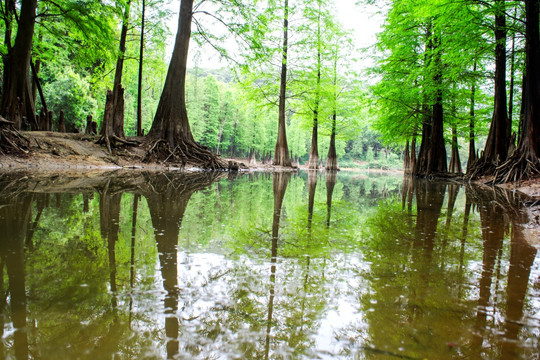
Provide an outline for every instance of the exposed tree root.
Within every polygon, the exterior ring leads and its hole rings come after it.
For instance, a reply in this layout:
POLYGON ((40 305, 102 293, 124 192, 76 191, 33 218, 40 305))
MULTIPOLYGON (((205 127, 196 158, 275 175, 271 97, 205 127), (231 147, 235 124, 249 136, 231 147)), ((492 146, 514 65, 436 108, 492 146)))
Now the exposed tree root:
POLYGON ((474 161, 470 167, 467 173, 466 178, 470 180, 474 180, 486 175, 492 175, 495 171, 498 166, 499 165, 495 163, 482 157, 474 161))
POLYGON ((28 139, 15 129, 12 122, 0 117, 0 154, 4 155, 11 154, 27 154, 29 150, 30 141, 28 139))
POLYGON ((95 143, 105 145, 107 148, 109 153, 112 154, 112 148, 115 148, 123 145, 136 146, 140 145, 140 143, 136 141, 134 141, 123 139, 115 135, 109 136, 102 135, 99 138, 95 143))
POLYGON ((152 141, 149 145, 147 152, 143 161, 148 162, 156 161, 157 162, 180 164, 183 168, 186 163, 193 163, 205 169, 218 170, 238 170, 239 164, 229 161, 222 160, 220 156, 213 153, 206 147, 194 142, 178 141, 173 150, 169 145, 168 142, 162 139, 152 141))
POLYGON ((534 156, 527 152, 520 153, 516 153, 495 169, 493 181, 492 179, 489 184, 499 184, 511 182, 515 182, 530 179, 540 175, 540 161, 534 156))

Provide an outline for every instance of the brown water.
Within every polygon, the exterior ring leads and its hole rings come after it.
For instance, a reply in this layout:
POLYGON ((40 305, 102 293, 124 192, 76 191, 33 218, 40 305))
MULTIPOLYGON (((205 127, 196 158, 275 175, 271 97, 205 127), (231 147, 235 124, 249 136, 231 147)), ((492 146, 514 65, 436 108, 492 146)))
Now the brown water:
POLYGON ((522 225, 528 220, 518 208, 523 201, 511 193, 487 191, 451 184, 409 180, 394 176, 361 176, 344 172, 337 174, 247 174, 232 178, 217 174, 119 174, 89 178, 43 178, 0 176, 0 316, 2 335, 0 358, 24 359, 416 359, 537 359, 540 352, 540 262, 535 248, 527 244, 522 225))

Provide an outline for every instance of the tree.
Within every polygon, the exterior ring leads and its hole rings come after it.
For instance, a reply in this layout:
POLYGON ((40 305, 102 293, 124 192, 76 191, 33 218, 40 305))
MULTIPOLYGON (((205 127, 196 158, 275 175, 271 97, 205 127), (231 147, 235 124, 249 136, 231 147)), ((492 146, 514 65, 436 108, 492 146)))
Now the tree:
POLYGON ((493 8, 495 19, 494 29, 495 37, 495 73, 494 96, 494 104, 493 113, 490 130, 483 154, 475 164, 469 176, 472 178, 492 173, 496 165, 507 159, 511 135, 511 124, 508 117, 507 107, 506 84, 506 36, 507 32, 505 11, 506 13, 505 0, 495 0, 493 8))
POLYGON ((291 167, 292 165, 289 155, 289 152, 286 133, 285 112, 285 108, 287 84, 287 63, 288 41, 288 27, 289 7, 288 0, 284 0, 283 11, 283 39, 282 52, 281 69, 278 114, 278 134, 275 147, 273 164, 287 167, 291 167))
POLYGON ((185 89, 187 59, 193 12, 193 0, 181 0, 178 27, 174 48, 164 86, 148 138, 151 143, 146 157, 147 161, 152 157, 156 159, 167 159, 171 156, 184 162, 189 161, 200 163, 207 168, 220 169, 225 167, 225 163, 206 148, 196 143, 191 132, 186 108, 185 89))
POLYGON ((18 28, 14 45, 11 47, 11 20, 16 14, 15 2, 9 1, 6 2, 5 12, 6 26, 5 40, 8 52, 4 70, 4 79, 0 112, 5 118, 14 122, 16 128, 21 128, 24 117, 30 123, 35 124, 33 97, 31 91, 29 73, 29 69, 36 14, 37 0, 22 0, 18 22, 18 28))
POLYGON ((526 55, 525 64, 525 71, 524 82, 522 90, 522 116, 521 123, 522 134, 516 151, 507 161, 497 168, 495 175, 495 182, 499 182, 518 181, 522 179, 532 177, 540 173, 539 161, 540 151, 540 109, 537 108, 540 101, 540 71, 537 66, 540 61, 539 6, 538 0, 525 0, 525 36, 526 40, 525 51, 526 55))

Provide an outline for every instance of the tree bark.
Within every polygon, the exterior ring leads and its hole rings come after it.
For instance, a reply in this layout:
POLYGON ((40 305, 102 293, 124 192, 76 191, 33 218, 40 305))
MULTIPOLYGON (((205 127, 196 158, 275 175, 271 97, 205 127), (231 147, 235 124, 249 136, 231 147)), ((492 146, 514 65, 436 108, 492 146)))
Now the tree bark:
POLYGON ((433 106, 433 111, 431 132, 431 143, 428 151, 427 168, 425 175, 447 172, 446 151, 444 139, 443 116, 442 77, 442 66, 441 55, 439 51, 437 51, 440 47, 440 38, 436 37, 434 40, 435 54, 434 58, 435 66, 434 84, 437 87, 435 103, 433 106))
POLYGON ((516 181, 536 176, 540 173, 540 161, 539 157, 540 151, 540 109, 538 105, 540 102, 540 71, 537 66, 540 62, 540 32, 538 24, 540 20, 539 11, 539 4, 538 0, 526 0, 525 3, 525 36, 526 40, 525 47, 525 64, 522 101, 522 132, 517 149, 512 157, 498 168, 495 177, 495 182, 501 182, 516 181))
POLYGON ((503 7, 506 0, 495 0, 495 5, 496 9, 495 16, 495 40, 496 44, 495 53, 495 73, 494 96, 494 110, 492 120, 488 137, 481 160, 486 166, 478 171, 475 175, 483 175, 492 173, 495 165, 503 161, 507 158, 511 132, 507 111, 506 82, 506 34, 507 34, 505 13, 503 7))
POLYGON ((172 56, 164 86, 152 125, 147 138, 154 141, 144 160, 148 161, 154 159, 179 159, 183 162, 192 161, 205 168, 220 169, 227 167, 226 163, 204 147, 196 143, 191 132, 186 107, 185 84, 187 58, 191 31, 193 0, 181 0, 179 18, 178 29, 172 56))
POLYGON ((288 15, 289 9, 288 4, 288 0, 284 0, 284 6, 283 39, 281 71, 279 103, 278 126, 278 134, 275 148, 273 164, 283 166, 290 167, 292 166, 290 158, 286 134, 285 109, 287 80, 287 62, 288 40, 288 15))
POLYGON ((131 0, 129 0, 126 4, 124 11, 123 21, 122 25, 119 49, 119 55, 117 61, 113 89, 113 134, 120 138, 124 138, 124 90, 122 86, 122 81, 123 67, 126 48, 126 40, 129 22, 129 17, 131 2, 131 0))
MULTIPOLYGON (((22 118, 25 116, 30 123, 35 123, 34 105, 32 100, 31 91, 29 80, 29 68, 33 37, 37 4, 37 0, 21 0, 20 15, 15 43, 13 47, 8 47, 8 51, 4 75, 3 94, 0 113, 7 119, 15 123, 16 128, 20 128, 22 124, 22 118)), ((8 35, 6 32, 6 39, 8 35)))

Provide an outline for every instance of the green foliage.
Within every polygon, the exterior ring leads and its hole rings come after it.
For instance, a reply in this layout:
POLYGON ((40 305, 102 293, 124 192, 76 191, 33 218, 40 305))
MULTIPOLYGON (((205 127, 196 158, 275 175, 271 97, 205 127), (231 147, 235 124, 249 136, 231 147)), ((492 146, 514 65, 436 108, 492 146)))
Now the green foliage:
POLYGON ((62 73, 57 74, 54 80, 47 84, 44 88, 45 95, 48 100, 48 108, 54 112, 57 118, 61 110, 64 112, 66 127, 69 130, 84 130, 86 123, 86 118, 88 114, 96 114, 98 107, 97 102, 91 95, 91 86, 87 78, 82 77, 80 74, 74 72, 72 68, 68 67, 63 69, 62 73))

